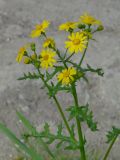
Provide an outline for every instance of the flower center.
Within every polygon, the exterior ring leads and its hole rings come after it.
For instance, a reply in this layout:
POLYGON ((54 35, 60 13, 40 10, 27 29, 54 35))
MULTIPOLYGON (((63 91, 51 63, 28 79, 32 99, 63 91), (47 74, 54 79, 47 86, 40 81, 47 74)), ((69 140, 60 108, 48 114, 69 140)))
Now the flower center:
POLYGON ((69 77, 69 73, 70 75, 69 71, 66 71, 63 76, 64 78, 69 77))
POLYGON ((43 29, 43 25, 41 24, 42 25, 38 25, 37 24, 36 29, 40 30, 43 29))
POLYGON ((87 22, 90 24, 95 22, 95 19, 92 17, 87 17, 86 19, 86 23, 87 22))
POLYGON ((44 60, 48 60, 49 59, 49 55, 45 55, 43 58, 44 60))
POLYGON ((74 24, 72 22, 68 22, 67 26, 68 24, 68 28, 69 27, 74 24))
POLYGON ((47 39, 46 42, 46 43, 51 44, 52 43, 51 39, 47 39))
POLYGON ((74 39, 73 42, 74 45, 79 45, 80 44, 80 40, 78 39, 74 39))

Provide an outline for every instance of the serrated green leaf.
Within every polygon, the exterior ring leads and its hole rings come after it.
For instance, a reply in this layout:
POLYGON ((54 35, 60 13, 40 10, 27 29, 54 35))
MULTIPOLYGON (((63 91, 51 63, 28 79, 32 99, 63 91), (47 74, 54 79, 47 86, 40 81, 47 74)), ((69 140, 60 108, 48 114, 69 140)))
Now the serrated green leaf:
POLYGON ((118 128, 114 126, 113 126, 111 131, 108 131, 107 138, 107 143, 111 142, 116 136, 120 135, 120 128, 118 128))
POLYGON ((73 119, 74 117, 78 117, 78 118, 81 122, 85 122, 85 120, 89 128, 93 131, 97 131, 98 130, 97 127, 97 122, 94 122, 93 117, 93 112, 89 110, 88 106, 90 105, 86 104, 86 106, 82 106, 78 107, 76 106, 72 106, 68 108, 67 107, 67 111, 71 112, 70 113, 69 116, 69 120, 73 119))
POLYGON ((57 134, 59 136, 63 135, 62 134, 63 127, 62 123, 58 125, 57 134))
POLYGON ((46 122, 44 126, 44 133, 46 134, 50 133, 49 124, 46 122))
MULTIPOLYGON (((26 118, 22 113, 18 112, 17 111, 17 115, 20 120, 21 120, 24 125, 28 130, 30 133, 34 135, 39 134, 36 130, 36 128, 29 122, 30 121, 26 119, 26 118)), ((43 138, 38 137, 38 141, 40 145, 42 145, 48 154, 52 156, 51 157, 55 158, 54 157, 54 156, 47 145, 46 144, 42 139, 43 138)))
POLYGON ((71 128, 71 132, 73 136, 74 137, 75 137, 75 133, 74 128, 75 130, 75 124, 72 124, 71 128))
POLYGON ((103 69, 101 68, 99 68, 95 69, 91 67, 91 66, 87 64, 88 70, 89 71, 93 72, 98 74, 98 75, 103 77, 104 73, 103 69))
POLYGON ((26 75, 24 72, 24 76, 23 76, 19 78, 18 79, 18 80, 22 80, 33 79, 39 79, 40 77, 40 75, 38 75, 34 72, 32 73, 28 72, 26 75))

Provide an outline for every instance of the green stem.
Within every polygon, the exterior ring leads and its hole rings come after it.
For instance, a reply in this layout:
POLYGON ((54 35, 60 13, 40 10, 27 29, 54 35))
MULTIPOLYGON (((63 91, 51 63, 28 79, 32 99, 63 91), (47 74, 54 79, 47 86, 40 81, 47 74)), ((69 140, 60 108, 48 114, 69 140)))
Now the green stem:
POLYGON ((66 56, 68 49, 66 49, 63 59, 67 58, 66 57, 66 56))
POLYGON ((66 64, 66 63, 63 58, 60 54, 59 50, 57 48, 56 52, 58 56, 63 63, 66 69, 67 68, 68 68, 66 64))
POLYGON ((65 61, 66 62, 76 53, 74 52, 68 57, 67 58, 65 61))
POLYGON ((68 123, 66 118, 65 117, 64 112, 63 114, 62 108, 59 103, 56 97, 54 96, 53 98, 56 104, 61 115, 64 122, 69 133, 72 139, 73 137, 74 141, 76 139, 74 138, 68 123))
POLYGON ((76 144, 75 141, 72 140, 68 137, 62 135, 58 136, 60 135, 55 135, 50 133, 46 134, 41 133, 37 134, 24 134, 24 136, 28 138, 31 137, 40 138, 38 137, 42 138, 51 139, 51 138, 55 140, 60 140, 68 142, 71 142, 76 144))
MULTIPOLYGON (((82 131, 81 124, 77 116, 76 119, 76 120, 78 132, 79 140, 80 148, 81 160, 86 160, 86 158, 84 146, 84 141, 82 131)), ((74 92, 72 92, 74 99, 75 103, 75 107, 78 108, 78 101, 76 89, 75 84, 72 85, 72 91, 74 92)))
POLYGON ((85 50, 84 51, 83 55, 79 63, 79 65, 80 67, 83 61, 88 47, 89 39, 88 37, 88 39, 85 50))
POLYGON ((116 140, 118 136, 119 135, 115 136, 113 140, 107 150, 103 159, 103 160, 107 160, 109 154, 116 140))
MULTIPOLYGON (((72 139, 76 141, 72 133, 66 118, 65 117, 64 113, 61 106, 56 97, 57 96, 53 96, 53 98, 56 104, 61 115, 67 129, 72 139)), ((47 83, 41 75, 40 71, 38 70, 40 69, 37 69, 40 76, 43 82, 49 91, 50 89, 47 83)))

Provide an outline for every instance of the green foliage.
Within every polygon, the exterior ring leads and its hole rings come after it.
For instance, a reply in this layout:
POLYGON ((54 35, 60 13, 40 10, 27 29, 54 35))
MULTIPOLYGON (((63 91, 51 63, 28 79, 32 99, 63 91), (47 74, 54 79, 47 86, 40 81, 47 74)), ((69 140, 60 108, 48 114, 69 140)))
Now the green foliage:
POLYGON ((87 64, 87 68, 79 68, 78 66, 78 69, 84 73, 89 72, 95 73, 98 74, 98 75, 103 77, 104 76, 104 72, 102 68, 99 68, 95 69, 91 67, 91 66, 87 64))
POLYGON ((28 72, 28 74, 24 73, 25 74, 21 77, 17 79, 19 80, 23 80, 32 79, 39 79, 40 77, 40 75, 39 75, 34 72, 35 73, 28 72))
POLYGON ((113 126, 111 131, 108 132, 107 137, 107 143, 109 143, 114 140, 114 138, 118 137, 120 134, 120 128, 115 128, 117 127, 113 126))
POLYGON ((35 52, 36 52, 36 47, 35 43, 31 43, 31 45, 30 46, 32 51, 35 52))
POLYGON ((48 94, 50 98, 55 96, 59 91, 63 91, 70 92, 71 91, 71 87, 69 86, 62 86, 60 82, 58 82, 55 86, 52 82, 50 83, 53 85, 49 86, 49 93, 48 94))
MULTIPOLYGON (((56 157, 50 149, 50 145, 54 143, 57 149, 62 148, 66 150, 79 150, 80 152, 79 158, 74 159, 75 160, 99 160, 98 155, 96 156, 92 153, 93 156, 87 156, 85 146, 87 142, 84 133, 82 133, 82 127, 81 123, 85 122, 91 131, 97 131, 97 122, 94 121, 93 112, 89 108, 88 104, 80 106, 76 87, 78 81, 85 80, 88 84, 87 72, 94 73, 103 78, 104 74, 102 68, 94 68, 87 64, 86 67, 82 67, 83 60, 84 60, 89 43, 90 40, 95 40, 92 35, 96 32, 102 31, 104 28, 100 21, 88 14, 82 15, 81 22, 68 22, 62 25, 65 27, 61 28, 69 33, 68 37, 68 41, 65 42, 66 46, 65 52, 62 52, 58 49, 56 44, 52 38, 52 43, 50 39, 46 34, 46 30, 49 25, 48 21, 36 26, 34 30, 30 34, 32 38, 38 37, 40 38, 44 38, 43 45, 44 49, 39 53, 42 53, 38 55, 36 45, 35 43, 29 43, 30 45, 22 47, 19 51, 16 60, 20 63, 24 59, 24 63, 27 65, 32 65, 36 71, 32 73, 30 72, 26 73, 21 77, 17 80, 24 80, 31 79, 29 80, 37 79, 41 79, 43 83, 43 88, 47 88, 48 92, 48 96, 54 100, 62 118, 64 123, 64 126, 61 122, 57 127, 57 131, 52 134, 49 124, 46 122, 42 131, 38 132, 34 126, 26 119, 24 115, 17 111, 17 115, 22 122, 26 130, 26 132, 22 134, 22 136, 24 143, 20 140, 6 127, 2 124, 0 124, 0 130, 5 134, 23 151, 33 160, 43 160, 43 156, 39 155, 36 151, 38 147, 28 144, 34 139, 47 153, 48 158, 52 158, 52 160, 65 160, 67 159, 74 160, 69 156, 65 157, 56 157), (57 98, 57 94, 62 91, 70 93, 74 100, 74 104, 66 109, 69 113, 69 119, 67 119, 65 114, 57 98), (74 61, 73 57, 77 52, 82 52, 82 56, 78 56, 78 61, 74 61), (67 136, 65 135, 64 130, 65 126, 68 132, 67 136), (77 129, 78 134, 76 135, 75 129, 77 129), (67 52, 72 52, 71 54, 67 55, 67 52), (94 29, 94 23, 96 27, 94 29)), ((103 160, 106 160, 115 141, 117 137, 120 133, 120 129, 113 127, 111 131, 109 131, 107 136, 108 140, 107 142, 111 142, 110 146, 107 151, 103 160)))
POLYGON ((43 158, 40 154, 39 156, 38 154, 32 147, 32 149, 19 140, 14 134, 15 133, 13 133, 4 125, 0 123, 0 131, 4 133, 15 145, 15 147, 19 148, 20 149, 25 153, 29 155, 33 160, 43 160, 43 158))
POLYGON ((89 105, 88 104, 85 106, 79 106, 81 107, 72 106, 70 107, 66 110, 70 112, 69 120, 73 119, 74 117, 78 117, 78 119, 82 122, 86 122, 89 128, 93 131, 97 131, 98 130, 97 127, 97 122, 94 122, 93 117, 93 112, 89 110, 89 105))
POLYGON ((51 73, 50 74, 47 70, 46 75, 46 82, 47 82, 52 79, 53 79, 54 76, 64 68, 61 66, 55 66, 54 71, 51 73))
POLYGON ((99 68, 95 69, 91 67, 91 66, 87 64, 87 67, 89 69, 85 71, 90 71, 94 73, 97 73, 98 75, 103 77, 104 73, 104 72, 102 68, 99 68))
MULTIPOLYGON (((72 149, 74 147, 78 148, 77 144, 76 143, 71 137, 67 136, 66 137, 63 133, 63 127, 62 123, 58 125, 56 134, 51 132, 50 129, 50 127, 48 123, 46 122, 44 126, 44 130, 38 133, 38 132, 30 134, 28 133, 27 135, 27 133, 23 135, 26 139, 27 138, 33 137, 38 138, 45 139, 46 144, 50 144, 49 145, 56 141, 57 141, 56 146, 58 148, 60 148, 62 145, 63 143, 65 146, 65 143, 69 144, 69 147, 70 145, 72 149)), ((68 148, 66 147, 65 147, 66 149, 68 148)))
MULTIPOLYGON (((29 135, 35 135, 39 134, 36 129, 22 113, 18 112, 17 113, 18 118, 22 121, 22 122, 26 128, 29 132, 29 134, 27 135, 31 134, 29 135)), ((54 158, 54 156, 47 145, 46 144, 41 137, 38 137, 37 139, 39 144, 44 147, 45 151, 53 158, 54 158)), ((25 140, 29 138, 29 136, 26 135, 28 134, 24 134, 23 136, 25 139, 25 140)), ((49 128, 46 126, 47 124, 45 125, 45 129, 49 128)))

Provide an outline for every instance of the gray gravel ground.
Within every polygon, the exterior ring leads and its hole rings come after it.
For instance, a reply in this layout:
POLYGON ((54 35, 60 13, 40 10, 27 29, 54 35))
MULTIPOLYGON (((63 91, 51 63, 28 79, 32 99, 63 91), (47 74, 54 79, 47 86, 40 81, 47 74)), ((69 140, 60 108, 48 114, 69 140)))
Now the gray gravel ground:
MULTIPOLYGON (((104 143, 105 139, 104 133, 114 124, 120 127, 120 55, 120 0, 0 0, 0 121, 6 123, 9 128, 18 133, 18 121, 15 114, 15 109, 22 110, 27 117, 33 122, 34 122, 39 129, 45 120, 49 121, 53 129, 55 125, 60 119, 54 104, 51 100, 47 101, 46 92, 40 89, 41 85, 41 82, 35 81, 26 81, 22 82, 15 80, 24 72, 30 70, 30 68, 16 63, 15 60, 18 48, 30 40, 28 36, 34 24, 41 22, 44 19, 49 19, 52 23, 49 33, 54 36, 61 49, 65 36, 63 32, 57 32, 57 26, 63 22, 69 20, 77 20, 84 11, 87 11, 94 15, 103 21, 105 28, 104 32, 98 33, 96 35, 97 42, 91 42, 85 62, 97 67, 101 67, 102 66, 105 72, 105 76, 101 78, 94 75, 88 75, 90 80, 89 86, 82 82, 78 87, 78 92, 80 96, 80 102, 82 103, 89 102, 96 116, 95 117, 99 124, 100 132, 96 135, 92 134, 87 128, 85 132, 88 137, 89 143, 92 143, 94 147, 105 147, 104 143)), ((6 137, 0 134, 0 160, 10 160, 11 156, 15 154, 15 151, 10 142, 6 137)), ((118 141, 113 149, 112 153, 110 156, 109 160, 120 160, 120 144, 118 141)), ((64 106, 68 105, 73 100, 68 96, 64 101, 64 95, 59 95, 59 98, 64 106)))

